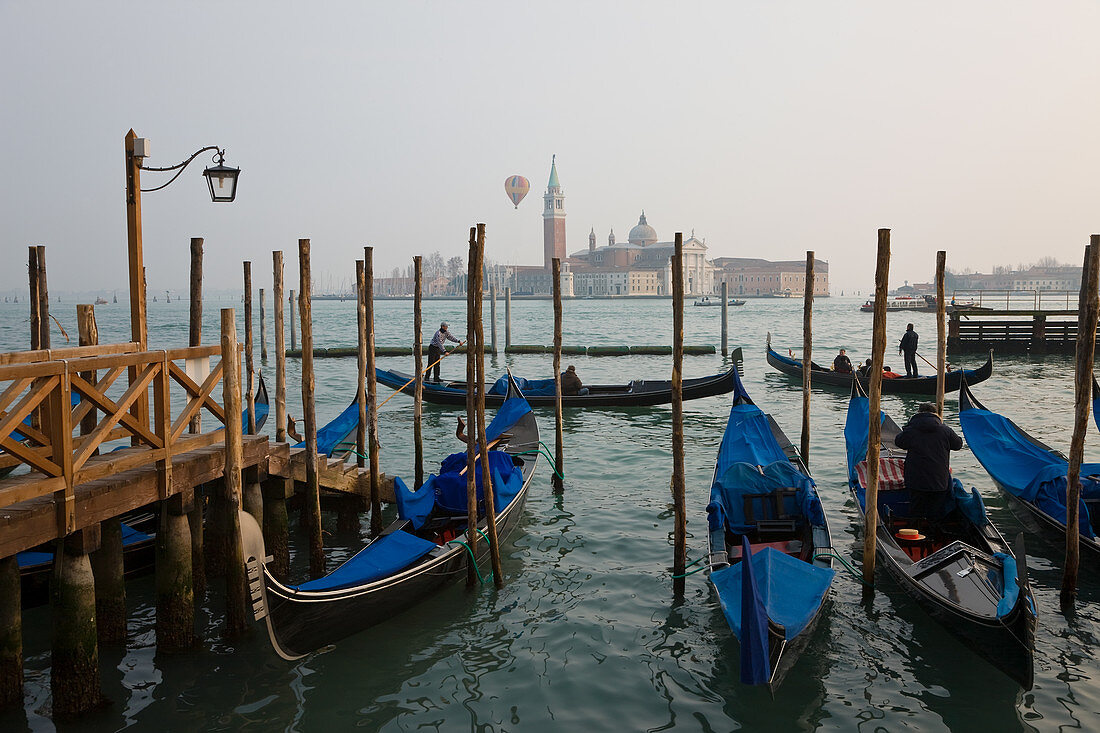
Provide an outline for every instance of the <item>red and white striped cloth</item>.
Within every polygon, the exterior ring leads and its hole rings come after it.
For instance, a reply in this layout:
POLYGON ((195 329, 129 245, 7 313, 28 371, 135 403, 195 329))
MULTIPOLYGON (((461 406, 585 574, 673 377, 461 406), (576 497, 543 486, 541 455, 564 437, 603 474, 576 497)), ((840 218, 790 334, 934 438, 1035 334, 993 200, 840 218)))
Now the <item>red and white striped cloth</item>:
MULTIPOLYGON (((878 489, 883 490, 899 490, 905 488, 904 473, 905 458, 891 457, 880 457, 879 468, 878 489)), ((866 460, 857 463, 856 469, 858 480, 865 489, 868 484, 868 465, 866 460)))

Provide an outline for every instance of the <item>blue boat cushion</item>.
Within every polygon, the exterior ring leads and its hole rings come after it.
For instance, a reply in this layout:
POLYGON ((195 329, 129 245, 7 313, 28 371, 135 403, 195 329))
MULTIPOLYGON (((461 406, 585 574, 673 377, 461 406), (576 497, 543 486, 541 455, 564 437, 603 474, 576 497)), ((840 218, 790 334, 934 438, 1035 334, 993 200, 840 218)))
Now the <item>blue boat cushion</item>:
POLYGON ((994 557, 1001 560, 1003 569, 1001 575, 1003 579, 1002 596, 998 602, 997 609, 997 619, 1002 619, 1009 615, 1016 605, 1019 593, 1019 586, 1016 578, 1017 566, 1015 559, 1010 555, 1003 553, 995 553, 994 557))
POLYGON ((120 523, 121 527, 122 543, 124 548, 142 542, 152 539, 150 535, 139 531, 130 526, 125 523, 120 523))
MULTIPOLYGON (((818 567, 789 556, 770 547, 766 547, 752 555, 751 563, 762 602, 770 619, 785 628, 787 640, 791 640, 801 633, 822 604, 835 573, 832 569, 818 567)), ((711 580, 718 592, 722 610, 732 631, 740 640, 741 636, 742 562, 712 573, 711 580)))
MULTIPOLYGON (((467 454, 462 452, 451 455, 441 463, 441 474, 431 477, 436 506, 444 513, 464 516, 467 512, 467 476, 459 473, 467 464, 467 454)), ((494 504, 498 512, 509 504, 522 487, 523 479, 521 469, 513 463, 511 455, 502 451, 488 451, 490 472, 494 493, 494 504)), ((483 513, 484 488, 482 474, 482 463, 479 459, 475 468, 475 482, 479 507, 479 515, 483 513)))
MULTIPOLYGON (((971 523, 984 524, 987 520, 984 502, 976 488, 966 489, 959 479, 952 479, 952 493, 950 499, 946 504, 947 510, 958 509, 971 523)), ((878 492, 878 501, 880 512, 889 509, 891 514, 900 517, 910 517, 910 495, 908 490, 887 490, 878 492)), ((862 511, 866 512, 865 489, 861 484, 855 491, 862 511)))
POLYGON ((407 567, 437 547, 434 543, 398 529, 378 538, 326 576, 301 584, 293 589, 300 591, 325 591, 338 590, 365 584, 390 576, 407 567))
MULTIPOLYGON (((551 378, 547 379, 526 379, 519 377, 513 377, 522 393, 528 396, 554 396, 556 392, 555 380, 551 378)), ((508 391, 508 375, 506 374, 497 380, 490 389, 488 394, 497 395, 506 395, 508 391)))
POLYGON ((400 519, 410 520, 415 530, 421 528, 435 507, 434 475, 430 475, 427 481, 416 491, 411 491, 399 477, 394 476, 394 491, 400 519))
POLYGON ((788 460, 771 431, 771 424, 766 415, 757 406, 750 404, 739 404, 732 408, 722 440, 717 461, 716 476, 722 476, 733 463, 745 463, 753 465, 765 465, 780 461, 788 460))
POLYGON ((745 496, 767 496, 777 491, 792 490, 796 492, 794 496, 785 498, 783 510, 786 515, 806 518, 811 524, 824 525, 824 514, 812 479, 798 471, 789 461, 784 458, 763 466, 758 466, 745 463, 734 463, 722 474, 717 477, 711 489, 711 500, 707 507, 709 527, 712 531, 724 526, 731 531, 739 533, 753 529, 756 525, 748 523, 744 508, 745 496))

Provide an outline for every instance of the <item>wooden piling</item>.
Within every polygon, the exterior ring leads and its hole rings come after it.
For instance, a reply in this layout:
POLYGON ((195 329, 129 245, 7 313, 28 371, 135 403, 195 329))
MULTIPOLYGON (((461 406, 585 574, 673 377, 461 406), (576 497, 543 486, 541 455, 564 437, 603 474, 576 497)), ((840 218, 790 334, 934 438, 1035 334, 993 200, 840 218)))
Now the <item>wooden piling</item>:
POLYGON ((1075 402, 1074 425, 1070 448, 1067 478, 1066 549, 1065 567, 1060 594, 1060 602, 1063 612, 1072 611, 1075 602, 1080 559, 1079 507, 1081 494, 1080 473, 1090 408, 1097 326, 1100 313, 1100 295, 1097 290, 1100 283, 1100 235, 1092 235, 1085 252, 1079 301, 1075 382, 1075 402))
POLYGON ((242 492, 242 508, 256 519, 259 526, 263 527, 264 502, 259 469, 256 465, 244 469, 242 476, 243 487, 242 492))
POLYGON ((937 324, 937 379, 936 400, 937 412, 942 420, 944 412, 947 339, 945 288, 945 273, 946 251, 938 251, 936 258, 936 278, 937 298, 936 302, 937 324))
POLYGON ((54 720, 69 720, 99 707, 106 702, 101 691, 95 608, 95 586, 89 554, 99 544, 98 526, 76 531, 56 544, 53 581, 51 586, 52 616, 51 685, 54 720))
POLYGON ((494 357, 498 355, 497 328, 497 321, 496 317, 497 313, 497 296, 495 282, 490 285, 490 309, 491 331, 491 350, 494 357))
POLYGON ((367 444, 367 422, 368 418, 367 405, 366 372, 367 368, 366 317, 366 293, 364 261, 359 259, 355 263, 357 291, 357 396, 359 419, 356 430, 356 462, 358 467, 366 466, 367 444))
MULTIPOLYGON (((467 585, 472 587, 477 581, 477 569, 476 565, 478 534, 477 530, 476 465, 477 448, 476 411, 476 393, 481 390, 466 389, 466 422, 470 428, 467 433, 467 462, 466 483, 468 520, 467 543, 470 550, 467 566, 467 585)), ((474 277, 474 256, 476 245, 476 227, 470 227, 467 281, 467 320, 466 371, 467 386, 476 384, 476 368, 475 355, 479 348, 474 319, 474 294, 472 284, 474 277)))
POLYGON ((373 247, 364 247, 364 265, 366 320, 367 335, 366 346, 366 376, 368 404, 368 449, 370 477, 371 535, 376 536, 382 532, 383 526, 380 492, 380 445, 378 430, 377 379, 376 381, 373 281, 373 247))
POLYGON ((248 595, 238 512, 242 506, 243 484, 243 454, 241 412, 241 378, 235 315, 234 308, 221 309, 221 356, 223 367, 223 400, 225 416, 224 445, 225 453, 223 501, 223 524, 225 528, 226 636, 233 637, 245 632, 248 625, 248 595))
POLYGON ((511 291, 510 286, 505 286, 505 345, 506 349, 511 346, 512 341, 511 336, 511 291))
POLYGON ((564 452, 561 361, 563 318, 561 288, 561 264, 559 258, 552 258, 553 310, 554 314, 553 359, 553 368, 555 383, 555 474, 553 478, 553 488, 555 492, 564 492, 564 452))
POLYGON ((259 294, 260 330, 260 353, 261 363, 266 364, 268 358, 267 349, 266 326, 266 312, 265 289, 260 287, 259 294))
MULTIPOLYGON (((286 580, 289 570, 288 517, 285 497, 293 494, 293 478, 274 477, 269 480, 269 489, 265 494, 264 521, 263 527, 266 550, 273 558, 269 566, 277 579, 286 580)), ((287 441, 286 396, 286 370, 285 325, 283 306, 284 290, 284 267, 282 251, 273 251, 273 294, 275 341, 275 364, 276 376, 275 405, 276 441, 282 443, 287 441)))
MULTIPOLYGON (((496 521, 495 499, 489 466, 485 410, 485 389, 476 389, 477 438, 480 449, 480 457, 482 468, 482 479, 487 529, 487 533, 494 583, 497 588, 503 587, 503 574, 501 566, 499 542, 496 521)), ((480 222, 477 226, 476 247, 471 268, 474 277, 469 289, 473 290, 474 311, 473 324, 476 331, 478 349, 475 354, 476 378, 471 384, 486 384, 483 313, 483 272, 485 241, 485 224, 480 222)))
POLYGON ((155 632, 158 652, 180 650, 189 648, 195 644, 194 621, 194 594, 192 580, 192 544, 187 512, 191 509, 183 494, 176 494, 161 503, 160 525, 155 540, 155 555, 156 617, 155 632))
POLYGON ((671 265, 673 324, 673 362, 671 382, 672 394, 672 439, 673 469, 671 483, 674 506, 674 594, 680 596, 685 592, 686 557, 687 553, 685 460, 684 451, 682 367, 683 361, 683 318, 684 296, 683 257, 683 233, 676 232, 674 242, 674 252, 671 265))
POLYGON ((40 309, 39 289, 40 285, 37 247, 31 245, 28 249, 28 271, 29 291, 28 304, 30 312, 30 350, 37 350, 42 349, 42 330, 41 325, 43 318, 40 309))
POLYGON ((246 428, 248 434, 256 434, 256 424, 254 394, 254 372, 252 298, 251 262, 246 260, 243 264, 244 274, 244 321, 245 343, 246 390, 245 401, 247 412, 247 421, 246 428))
POLYGON ((728 286, 728 282, 724 280, 721 284, 721 352, 723 357, 728 356, 728 311, 729 307, 728 286))
POLYGON ((304 513, 309 534, 310 576, 315 579, 325 575, 325 564, 321 523, 316 414, 315 409, 315 378, 313 362, 313 342, 311 304, 310 239, 299 239, 299 264, 300 272, 299 309, 302 333, 302 398, 305 447, 306 491, 304 513))
MULTIPOLYGON (((202 597, 206 590, 206 582, 204 520, 204 508, 206 497, 204 486, 195 486, 194 497, 188 521, 191 538, 192 568, 192 597, 202 597)), ((189 346, 196 347, 202 345, 202 321, 203 305, 202 300, 203 256, 203 247, 204 239, 196 237, 190 239, 189 326, 189 346)), ((189 422, 189 433, 196 434, 201 432, 201 410, 189 422)))
POLYGON ((878 229, 878 241, 874 314, 872 341, 872 367, 869 382, 869 433, 867 454, 868 480, 865 493, 865 514, 863 556, 863 568, 864 582, 869 586, 873 586, 876 560, 877 518, 878 511, 877 502, 881 437, 881 390, 886 339, 887 302, 890 258, 890 229, 878 229))
POLYGON ((424 481, 422 421, 423 389, 422 320, 422 256, 414 256, 414 337, 413 342, 415 383, 414 392, 414 407, 413 418, 414 440, 414 482, 414 490, 418 490, 424 481))
POLYGON ((812 320, 814 289, 814 251, 807 251, 805 273, 803 327, 803 378, 801 448, 801 456, 804 463, 809 467, 810 437, 811 366, 812 362, 812 320))
POLYGON ((35 246, 35 251, 37 262, 37 273, 38 285, 37 290, 38 302, 39 348, 50 349, 50 329, 49 300, 47 282, 46 249, 43 245, 35 246))
POLYGON ((0 559, 0 710, 21 705, 23 701, 23 675, 21 591, 20 576, 17 559, 15 555, 0 559))
POLYGON ((297 320, 295 316, 294 310, 297 302, 295 292, 292 288, 289 295, 290 315, 289 313, 291 344, 291 350, 297 350, 298 346, 296 333, 297 325, 297 320))

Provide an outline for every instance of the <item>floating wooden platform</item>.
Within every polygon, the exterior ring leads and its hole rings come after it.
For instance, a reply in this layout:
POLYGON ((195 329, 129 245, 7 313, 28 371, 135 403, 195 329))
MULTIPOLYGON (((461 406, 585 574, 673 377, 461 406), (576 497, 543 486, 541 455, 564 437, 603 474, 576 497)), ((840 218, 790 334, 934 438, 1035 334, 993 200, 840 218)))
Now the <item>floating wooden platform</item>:
POLYGON ((1073 354, 1076 350, 1077 328, 1077 310, 1025 310, 1021 309, 995 310, 958 310, 950 315, 948 325, 948 351, 955 354, 972 353, 984 353, 991 349, 1000 354, 1073 354))

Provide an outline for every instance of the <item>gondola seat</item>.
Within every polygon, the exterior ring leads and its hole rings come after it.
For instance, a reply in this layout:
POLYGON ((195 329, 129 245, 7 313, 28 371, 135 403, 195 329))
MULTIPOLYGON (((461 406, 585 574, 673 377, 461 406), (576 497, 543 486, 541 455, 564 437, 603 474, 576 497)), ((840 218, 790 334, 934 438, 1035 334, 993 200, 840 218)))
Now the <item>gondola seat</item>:
POLYGON ((294 588, 300 591, 333 591, 369 583, 394 574, 409 566, 438 547, 435 543, 404 531, 398 530, 379 537, 333 571, 324 577, 304 583, 294 588))

